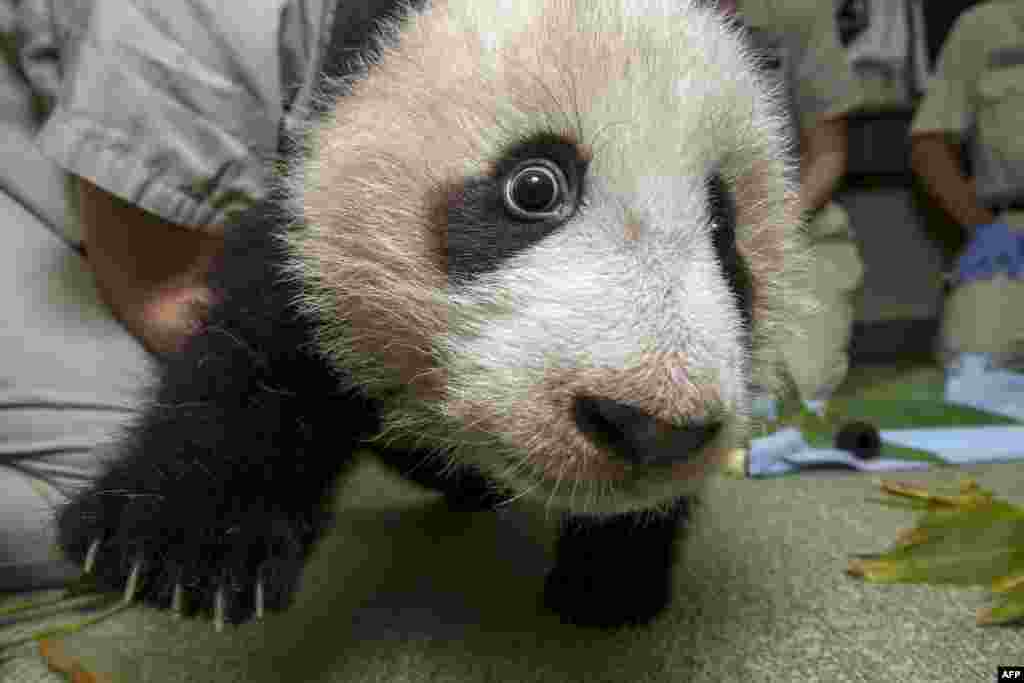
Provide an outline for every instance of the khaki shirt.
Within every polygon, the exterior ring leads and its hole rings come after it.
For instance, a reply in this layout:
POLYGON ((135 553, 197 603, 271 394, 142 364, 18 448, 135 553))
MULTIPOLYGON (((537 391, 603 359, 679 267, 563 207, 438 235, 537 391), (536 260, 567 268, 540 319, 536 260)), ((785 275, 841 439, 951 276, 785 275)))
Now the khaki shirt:
POLYGON ((742 0, 736 4, 742 21, 750 30, 753 44, 762 54, 762 67, 780 83, 788 94, 792 117, 802 130, 810 128, 821 120, 843 115, 862 104, 862 91, 839 42, 834 3, 820 0, 742 0))
POLYGON ((150 0, 22 0, 14 5, 19 27, 18 62, 47 112, 36 141, 46 155, 67 171, 86 178, 107 191, 176 224, 211 228, 266 194, 268 161, 277 153, 283 128, 288 129, 306 104, 329 36, 336 4, 333 0, 262 0, 254 3, 222 2, 157 2, 150 0))
POLYGON ((959 17, 942 49, 935 74, 920 105, 912 126, 912 134, 943 132, 956 134, 969 143, 979 201, 990 206, 1024 200, 1024 4, 1016 0, 999 0, 975 6, 959 17))
MULTIPOLYGON (((23 0, 15 6, 21 17, 20 64, 42 99, 56 104, 36 139, 44 153, 65 170, 86 178, 109 192, 176 224, 206 227, 222 223, 230 212, 246 207, 265 193, 267 165, 279 147, 282 124, 287 130, 305 106, 325 49, 337 4, 334 0, 264 0, 238 9, 238 3, 135 0, 23 0)), ((743 15, 779 59, 765 59, 766 66, 783 75, 802 125, 813 125, 819 117, 846 112, 854 103, 854 81, 839 45, 832 4, 812 0, 747 0, 743 15)))

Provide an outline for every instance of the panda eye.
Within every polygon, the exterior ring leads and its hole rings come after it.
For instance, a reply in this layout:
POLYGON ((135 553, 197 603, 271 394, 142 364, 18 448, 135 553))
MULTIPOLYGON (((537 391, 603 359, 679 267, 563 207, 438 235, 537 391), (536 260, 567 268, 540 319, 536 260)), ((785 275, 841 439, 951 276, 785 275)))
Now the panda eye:
POLYGON ((520 164, 509 174, 504 186, 504 202, 506 210, 516 217, 531 221, 536 221, 562 215, 567 211, 570 192, 565 175, 557 165, 545 159, 531 159, 520 164))
POLYGON ((733 198, 725 181, 719 174, 715 173, 707 180, 707 186, 711 223, 715 231, 727 235, 730 241, 735 239, 736 219, 736 209, 733 198))

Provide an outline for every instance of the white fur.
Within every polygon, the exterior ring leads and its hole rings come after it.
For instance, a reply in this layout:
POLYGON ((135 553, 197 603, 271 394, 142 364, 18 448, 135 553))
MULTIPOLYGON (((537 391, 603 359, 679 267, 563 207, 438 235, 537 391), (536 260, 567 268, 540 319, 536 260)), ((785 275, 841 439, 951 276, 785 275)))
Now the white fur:
POLYGON ((347 93, 327 121, 308 133, 308 157, 293 167, 288 183, 296 209, 307 227, 291 238, 297 274, 309 285, 305 305, 322 317, 321 344, 334 361, 389 397, 386 439, 447 447, 451 458, 475 463, 508 487, 552 505, 603 512, 651 508, 695 489, 709 464, 745 435, 749 384, 771 385, 775 347, 802 296, 790 286, 800 265, 795 196, 779 108, 734 34, 711 15, 682 0, 452 0, 437 3, 390 35, 364 76, 335 86, 347 93), (541 130, 572 136, 591 150, 584 205, 565 227, 491 272, 463 286, 452 286, 430 256, 430 237, 438 228, 431 207, 447 183, 485 171, 507 145, 541 130), (727 421, 721 436, 688 466, 653 472, 615 463, 575 430, 566 400, 576 390, 631 403, 671 421, 712 416, 727 421), (741 318, 711 244, 705 179, 716 171, 735 189, 739 206, 738 242, 755 280, 753 354, 744 349, 741 318))

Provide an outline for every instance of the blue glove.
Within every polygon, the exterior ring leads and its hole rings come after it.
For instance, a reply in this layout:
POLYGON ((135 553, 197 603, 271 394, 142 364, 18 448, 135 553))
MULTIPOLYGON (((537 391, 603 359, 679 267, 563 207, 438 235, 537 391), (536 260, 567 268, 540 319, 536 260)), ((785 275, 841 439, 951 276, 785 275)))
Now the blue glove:
POLYGON ((1024 231, 1011 229, 1008 224, 1001 222, 995 222, 977 226, 972 239, 964 252, 958 259, 953 278, 953 285, 963 284, 977 280, 990 279, 999 273, 1004 273, 1010 278, 1017 279, 1024 278, 1024 231))

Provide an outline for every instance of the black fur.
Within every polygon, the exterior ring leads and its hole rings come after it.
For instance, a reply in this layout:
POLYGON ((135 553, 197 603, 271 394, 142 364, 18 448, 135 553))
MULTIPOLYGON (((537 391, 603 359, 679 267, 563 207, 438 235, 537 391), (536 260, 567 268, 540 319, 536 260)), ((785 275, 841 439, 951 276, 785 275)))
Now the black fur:
POLYGON ((546 578, 544 600, 547 607, 560 615, 564 621, 585 626, 615 627, 627 624, 636 625, 648 622, 664 608, 671 596, 672 574, 678 529, 687 512, 687 500, 677 502, 668 515, 646 519, 634 513, 604 518, 581 516, 565 518, 557 544, 555 567, 546 578))
MULTIPOLYGON (((329 504, 335 481, 378 428, 377 409, 347 375, 329 366, 312 346, 312 324, 292 307, 297 285, 281 277, 280 213, 273 198, 250 210, 230 231, 224 258, 211 279, 217 300, 202 331, 189 340, 182 353, 165 361, 154 403, 121 443, 120 457, 104 475, 70 502, 58 515, 59 543, 69 557, 81 563, 94 540, 103 541, 93 570, 102 585, 122 589, 135 562, 142 562, 138 597, 148 603, 167 608, 178 581, 186 588, 188 611, 211 611, 217 589, 225 590, 227 621, 240 623, 253 617, 255 583, 262 578, 268 609, 282 609, 288 605, 311 548, 330 526, 329 504)), ((676 516, 653 521, 638 513, 607 518, 567 517, 558 546, 557 563, 545 586, 544 603, 569 623, 608 626, 645 622, 668 602, 676 516)), ((502 497, 481 474, 467 469, 453 478, 440 473, 443 460, 432 453, 392 451, 381 452, 382 459, 419 483, 443 490, 454 507, 471 510, 495 505, 502 497)))
POLYGON ((707 184, 708 188, 710 211, 713 224, 712 243, 731 290, 736 298, 737 305, 746 329, 750 329, 752 318, 753 278, 747 265, 737 247, 736 237, 737 211, 734 198, 725 180, 717 173, 710 176, 707 184))
POLYGON ((59 515, 59 543, 73 559, 82 560, 93 539, 103 542, 96 569, 102 583, 120 587, 136 559, 145 560, 141 596, 165 606, 180 572, 194 607, 210 608, 215 588, 222 584, 236 589, 233 619, 248 616, 257 571, 267 572, 268 604, 282 607, 292 591, 311 545, 328 526, 331 486, 362 440, 379 429, 375 409, 348 377, 332 370, 312 350, 309 324, 291 308, 295 288, 276 271, 284 252, 273 231, 280 222, 273 200, 253 208, 229 233, 222 265, 215 272, 212 283, 217 299, 202 332, 191 338, 181 354, 165 359, 154 403, 122 441, 118 460, 104 476, 75 498, 59 515))
POLYGON ((573 141, 543 133, 533 139, 526 140, 504 153, 498 161, 493 176, 469 179, 449 195, 449 203, 446 209, 448 227, 444 247, 444 260, 449 279, 456 283, 466 282, 484 273, 496 271, 507 260, 550 235, 574 216, 579 203, 583 200, 582 182, 587 165, 573 141), (566 202, 572 206, 562 215, 539 221, 528 221, 512 215, 505 209, 503 199, 505 181, 518 165, 538 157, 558 164, 568 183, 566 202))

